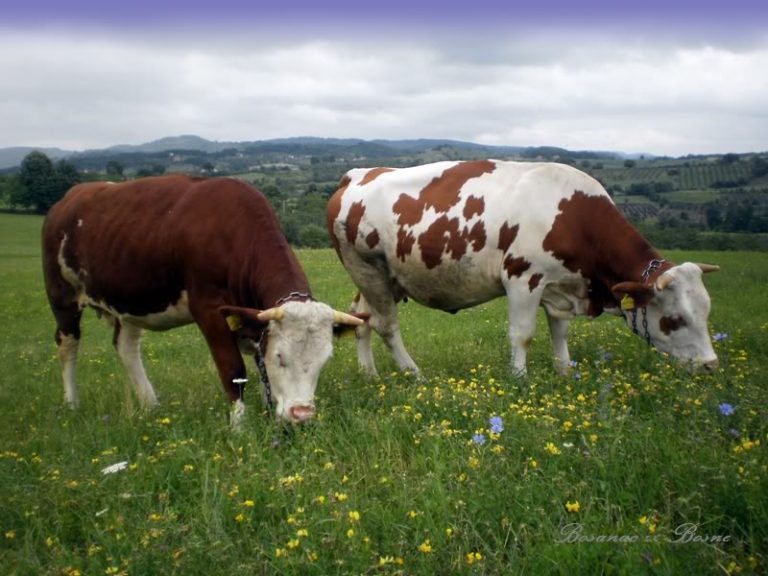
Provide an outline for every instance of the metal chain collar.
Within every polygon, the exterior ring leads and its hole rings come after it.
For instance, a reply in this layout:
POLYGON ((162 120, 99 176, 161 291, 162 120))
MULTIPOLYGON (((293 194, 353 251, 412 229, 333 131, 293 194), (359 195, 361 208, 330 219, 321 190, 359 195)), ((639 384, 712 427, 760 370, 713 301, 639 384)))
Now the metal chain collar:
MULTIPOLYGON (((647 282, 651 274, 662 267, 666 260, 662 258, 660 259, 652 259, 641 274, 641 279, 643 284, 647 282)), ((642 312, 642 321, 643 335, 648 345, 652 345, 652 338, 648 329, 647 310, 645 306, 641 308, 642 312)), ((637 325, 637 309, 636 307, 631 310, 632 316, 632 321, 631 326, 634 333, 640 336, 640 332, 637 325)))
MULTIPOLYGON (((642 307, 642 325, 644 333, 643 335, 648 345, 652 345, 652 339, 650 333, 648 329, 647 312, 646 307, 642 307)), ((633 308, 631 312, 632 312, 632 329, 635 334, 640 335, 637 325, 637 308, 633 308)))
POLYGON ((641 279, 643 283, 647 282, 651 274, 655 271, 661 268, 661 266, 667 261, 662 258, 660 259, 652 259, 647 266, 641 276, 641 279))
MULTIPOLYGON (((257 367, 263 387, 267 406, 270 411, 274 409, 271 384, 269 378, 264 358, 266 351, 266 347, 268 335, 268 325, 262 332, 257 347, 255 358, 257 367)), ((300 300, 303 301, 314 301, 314 299, 309 293, 298 292, 294 291, 276 301, 273 307, 277 308, 290 301, 300 300)))

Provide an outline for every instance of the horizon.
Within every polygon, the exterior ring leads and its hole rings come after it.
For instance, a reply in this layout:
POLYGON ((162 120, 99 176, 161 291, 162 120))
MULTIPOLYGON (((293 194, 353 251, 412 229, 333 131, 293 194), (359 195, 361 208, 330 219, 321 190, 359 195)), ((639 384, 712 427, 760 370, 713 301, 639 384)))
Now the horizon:
POLYGON ((219 140, 207 138, 198 134, 188 133, 161 137, 136 144, 117 143, 101 148, 92 148, 76 150, 59 148, 55 146, 8 146, 0 147, 0 151, 22 150, 26 152, 40 151, 44 153, 52 151, 63 153, 65 158, 72 156, 114 152, 115 154, 136 153, 150 154, 168 150, 185 150, 185 148, 170 147, 150 152, 120 150, 126 148, 140 148, 170 140, 196 139, 206 143, 221 145, 230 144, 234 145, 303 140, 332 141, 352 141, 359 143, 427 142, 454 143, 460 147, 465 144, 489 149, 531 150, 540 149, 559 149, 574 154, 596 154, 613 155, 628 159, 642 157, 657 159, 661 158, 680 159, 691 157, 717 157, 729 154, 746 155, 759 155, 768 154, 768 150, 744 152, 723 151, 698 154, 694 153, 687 153, 676 156, 657 154, 652 151, 631 151, 607 149, 593 149, 589 148, 577 149, 563 147, 555 144, 528 145, 522 144, 487 144, 459 139, 423 137, 405 138, 368 138, 301 135, 249 140, 219 140))

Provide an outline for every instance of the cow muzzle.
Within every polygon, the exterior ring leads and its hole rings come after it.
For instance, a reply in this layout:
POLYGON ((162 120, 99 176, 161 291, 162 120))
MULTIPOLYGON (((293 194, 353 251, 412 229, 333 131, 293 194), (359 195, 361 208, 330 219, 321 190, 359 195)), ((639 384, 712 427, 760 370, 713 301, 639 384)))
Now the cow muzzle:
POLYGON ((690 374, 703 373, 714 373, 719 366, 719 361, 717 357, 708 360, 700 359, 689 361, 687 364, 687 368, 690 374))
POLYGON ((288 413, 291 421, 295 423, 302 423, 311 419, 314 415, 316 411, 315 407, 312 405, 294 405, 289 408, 288 413))
POLYGON ((704 371, 711 373, 715 371, 719 366, 719 361, 716 357, 715 359, 703 362, 701 365, 704 371))

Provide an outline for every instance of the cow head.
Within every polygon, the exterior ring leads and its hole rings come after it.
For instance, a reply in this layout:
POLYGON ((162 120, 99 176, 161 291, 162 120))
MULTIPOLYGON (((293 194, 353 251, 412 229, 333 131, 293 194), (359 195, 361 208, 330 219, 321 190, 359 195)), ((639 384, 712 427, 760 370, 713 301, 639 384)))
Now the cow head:
POLYGON ((669 354, 691 369, 704 368, 711 371, 717 367, 718 361, 712 345, 707 323, 710 310, 710 299, 702 281, 702 273, 720 270, 717 266, 703 264, 683 263, 667 270, 659 276, 654 284, 645 284, 638 282, 624 282, 614 285, 611 290, 621 302, 622 312, 630 326, 636 326, 639 333, 650 339, 650 343, 659 350, 669 354))
POLYGON ((219 309, 222 315, 228 317, 234 314, 242 321, 235 327, 239 337, 250 341, 255 333, 267 330, 266 347, 262 349, 263 357, 269 381, 270 395, 278 418, 294 423, 299 423, 311 419, 315 412, 314 397, 320 371, 332 354, 332 341, 334 330, 338 325, 355 326, 363 324, 363 319, 334 310, 325 304, 313 301, 292 301, 275 308, 262 311, 225 306, 219 309))

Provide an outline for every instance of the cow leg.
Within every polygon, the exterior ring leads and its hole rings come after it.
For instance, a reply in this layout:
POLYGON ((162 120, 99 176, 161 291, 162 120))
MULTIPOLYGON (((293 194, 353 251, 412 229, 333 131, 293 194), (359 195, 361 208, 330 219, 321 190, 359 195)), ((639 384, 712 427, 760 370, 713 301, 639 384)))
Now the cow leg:
MULTIPOLYGON (((361 370, 370 377, 374 378, 378 377, 378 373, 375 364, 372 347, 372 331, 369 321, 355 329, 359 365, 361 370)), ((371 314, 371 310, 362 294, 359 294, 357 299, 353 303, 350 309, 352 313, 365 314, 371 314)))
MULTIPOLYGON (((388 297, 378 298, 374 301, 368 300, 371 317, 368 323, 381 337, 398 365, 400 371, 408 371, 418 374, 420 370, 405 348, 400 331, 397 313, 397 304, 389 293, 388 297)), ((365 352, 370 354, 370 360, 372 364, 373 358, 369 341, 365 352)), ((365 358, 359 355, 360 366, 365 370, 365 358)), ((360 352, 360 346, 357 351, 360 352)))
POLYGON ((523 375, 527 374, 527 354, 535 332, 537 311, 541 296, 541 290, 530 291, 527 278, 519 279, 515 278, 507 283, 509 334, 511 349, 511 367, 516 374, 523 375))
POLYGON ((57 353, 61 368, 65 399, 70 408, 76 408, 79 403, 76 381, 77 356, 81 334, 80 327, 82 312, 80 308, 74 301, 74 296, 69 285, 64 285, 61 293, 65 295, 60 298, 49 287, 49 297, 51 301, 51 307, 56 321, 57 327, 54 338, 57 345, 57 353))
POLYGON ((66 311, 53 309, 57 322, 57 329, 55 335, 55 339, 58 348, 57 353, 61 368, 65 399, 70 408, 76 408, 79 403, 76 380, 77 357, 80 338, 80 321, 82 313, 77 305, 69 307, 66 311))
POLYGON ((76 373, 77 357, 79 345, 79 339, 73 335, 65 335, 57 331, 56 336, 58 343, 58 356, 61 367, 63 384, 64 386, 65 399, 70 407, 75 408, 78 406, 79 402, 76 383, 76 373))
POLYGON ((157 398, 153 387, 147 376, 141 357, 140 344, 142 329, 130 324, 123 324, 119 320, 115 320, 114 344, 125 369, 133 385, 141 406, 145 408, 150 408, 157 405, 157 398))
POLYGON ((240 430, 245 416, 245 406, 243 402, 244 387, 247 381, 245 364, 236 339, 225 321, 217 311, 215 306, 200 309, 194 304, 195 300, 190 296, 190 309, 194 318, 205 338, 211 353, 224 389, 231 404, 230 425, 233 430, 240 430))
POLYGON ((570 357, 567 342, 567 333, 569 325, 569 320, 556 317, 547 313, 547 317, 551 338, 555 363, 556 368, 561 375, 567 374, 570 366, 570 357))
MULTIPOLYGON (((354 250, 344 251, 343 260, 347 269, 356 285, 361 288, 361 303, 364 302, 372 316, 366 324, 378 333, 393 356, 400 370, 419 373, 419 369, 405 348, 400 331, 397 314, 397 303, 388 269, 383 260, 373 263, 360 257, 354 250)), ((359 329, 355 330, 358 337, 358 358, 360 367, 367 375, 377 376, 370 344, 370 329, 359 329)))

